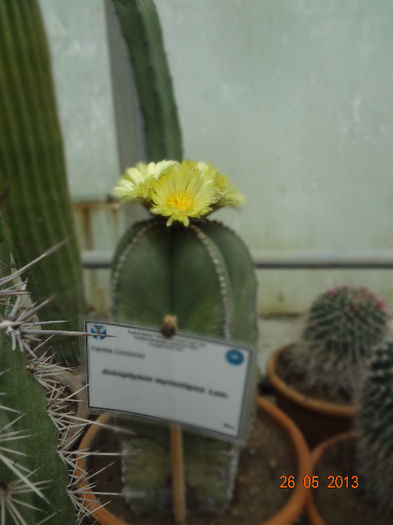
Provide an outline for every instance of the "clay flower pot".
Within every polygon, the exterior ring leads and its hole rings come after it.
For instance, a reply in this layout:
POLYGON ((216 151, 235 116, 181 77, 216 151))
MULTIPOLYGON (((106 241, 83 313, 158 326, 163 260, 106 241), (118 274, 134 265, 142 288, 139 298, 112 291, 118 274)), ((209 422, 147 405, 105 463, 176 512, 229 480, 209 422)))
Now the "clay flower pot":
POLYGON ((299 427, 311 448, 330 437, 340 433, 346 432, 352 429, 353 419, 358 411, 358 406, 341 404, 321 400, 305 395, 286 383, 277 373, 276 368, 276 363, 279 355, 292 345, 286 345, 273 353, 270 357, 267 366, 267 372, 268 378, 276 394, 278 406, 284 410, 293 420, 299 427))
MULTIPOLYGON (((296 521, 304 509, 309 495, 310 490, 304 487, 303 478, 311 474, 311 464, 310 453, 302 435, 296 426, 289 418, 289 417, 278 408, 263 398, 258 397, 258 406, 259 410, 267 413, 287 436, 292 445, 296 455, 297 471, 296 479, 300 481, 296 483, 296 485, 291 495, 279 512, 267 520, 263 522, 263 525, 291 525, 296 521)), ((113 514, 107 509, 103 507, 101 503, 92 492, 88 492, 84 497, 84 504, 92 511, 97 522, 102 525, 131 525, 113 514)), ((82 472, 86 470, 86 460, 82 451, 88 449, 94 449, 94 443, 97 435, 100 430, 99 426, 93 424, 86 433, 80 445, 81 454, 78 460, 78 466, 82 472)), ((98 421, 103 424, 107 424, 110 420, 110 414, 106 413, 98 417, 98 421)), ((86 482, 82 482, 80 487, 86 494, 86 482)))
MULTIPOLYGON (((312 467, 312 471, 315 472, 318 462, 323 455, 326 450, 340 442, 350 438, 355 435, 351 432, 340 434, 332 437, 321 443, 313 450, 311 455, 312 467)), ((314 500, 311 495, 308 499, 306 506, 307 517, 312 525, 327 525, 325 521, 321 516, 319 512, 314 500)))
POLYGON ((353 431, 337 435, 319 444, 313 451, 311 455, 313 475, 318 475, 319 490, 323 490, 324 494, 317 500, 312 492, 306 503, 306 513, 310 525, 341 525, 345 523, 354 523, 364 525, 392 525, 391 517, 382 515, 378 510, 375 502, 369 502, 361 489, 362 485, 362 480, 359 476, 354 460, 353 449, 357 434, 353 431), (328 472, 327 479, 325 473, 328 472))

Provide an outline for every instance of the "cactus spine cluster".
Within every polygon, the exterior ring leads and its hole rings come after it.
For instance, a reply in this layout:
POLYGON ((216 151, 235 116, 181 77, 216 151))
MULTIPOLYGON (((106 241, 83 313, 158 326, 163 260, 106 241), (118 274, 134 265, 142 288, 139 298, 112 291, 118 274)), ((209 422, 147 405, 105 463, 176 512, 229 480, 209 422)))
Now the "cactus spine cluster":
MULTIPOLYGON (((62 139, 57 114, 48 47, 37 0, 0 1, 0 69, 1 73, 0 94, 0 191, 4 197, 1 207, 3 228, 16 263, 20 267, 39 256, 43 251, 65 239, 69 239, 64 248, 31 270, 28 286, 35 300, 41 297, 49 297, 56 291, 57 300, 46 304, 40 312, 41 320, 67 319, 70 323, 67 327, 72 330, 76 330, 84 310, 82 271, 79 251, 76 243, 69 196, 67 188, 62 139)), ((80 343, 76 340, 66 342, 58 340, 55 350, 59 360, 66 364, 78 365, 80 343)))
MULTIPOLYGON (((26 281, 21 281, 19 277, 36 264, 36 260, 17 271, 9 273, 9 253, 3 241, 1 245, 0 310, 0 469, 0 520, 2 524, 28 525, 32 524, 71 525, 82 522, 84 516, 90 514, 81 501, 82 491, 78 488, 81 478, 76 466, 76 452, 71 448, 88 422, 76 417, 70 406, 74 398, 63 385, 64 367, 56 364, 54 356, 47 352, 48 342, 53 335, 83 335, 79 333, 52 329, 47 323, 39 321, 37 317, 44 303, 32 303, 26 288, 26 281)), ((51 252, 47 251, 39 259, 44 258, 51 252)))
POLYGON ((326 387, 331 393, 343 393, 350 399, 353 395, 366 363, 376 345, 383 341, 387 328, 387 316, 384 303, 376 298, 374 294, 365 288, 355 288, 344 286, 332 289, 320 295, 313 303, 307 315, 301 341, 291 349, 289 358, 294 368, 304 374, 305 384, 312 388, 318 385, 326 387))
POLYGON ((392 498, 393 476, 393 341, 386 342, 377 349, 373 358, 368 376, 361 389, 360 402, 360 410, 356 423, 358 434, 356 441, 356 456, 355 469, 359 476, 359 481, 367 498, 384 514, 393 521, 393 502, 392 498))
MULTIPOLYGON (((127 231, 121 240, 115 253, 112 270, 113 316, 118 321, 159 328, 166 314, 177 315, 179 330, 234 340, 255 347, 257 338, 255 292, 256 284, 252 262, 244 244, 232 231, 218 222, 210 221, 195 221, 187 228, 181 225, 174 225, 168 228, 162 219, 153 219, 136 224, 127 231)), ((137 435, 129 439, 125 449, 139 452, 128 457, 124 465, 125 494, 130 496, 131 508, 137 513, 160 511, 170 505, 170 474, 168 430, 145 424, 138 424, 137 428, 131 424, 137 435), (141 462, 146 466, 142 471, 141 462)), ((228 504, 232 495, 238 455, 238 447, 210 438, 184 433, 185 474, 189 499, 198 510, 223 511, 228 504)))

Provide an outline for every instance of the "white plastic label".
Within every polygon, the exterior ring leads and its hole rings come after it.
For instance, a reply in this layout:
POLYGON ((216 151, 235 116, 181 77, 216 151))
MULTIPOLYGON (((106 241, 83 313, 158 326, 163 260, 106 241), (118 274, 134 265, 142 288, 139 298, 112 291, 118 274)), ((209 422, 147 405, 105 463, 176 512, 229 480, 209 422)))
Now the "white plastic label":
POLYGON ((86 337, 86 366, 89 408, 119 411, 133 415, 155 418, 196 428, 200 431, 207 431, 223 438, 242 439, 245 431, 242 419, 247 392, 247 384, 253 356, 250 349, 233 346, 224 341, 186 335, 179 333, 168 340, 157 330, 113 323, 85 321, 86 330, 94 335, 86 337))

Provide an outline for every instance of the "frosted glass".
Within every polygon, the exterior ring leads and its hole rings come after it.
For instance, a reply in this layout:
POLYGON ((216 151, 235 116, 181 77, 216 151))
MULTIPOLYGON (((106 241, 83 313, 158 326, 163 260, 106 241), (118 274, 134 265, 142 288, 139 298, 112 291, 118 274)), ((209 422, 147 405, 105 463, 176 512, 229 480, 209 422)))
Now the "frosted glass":
MULTIPOLYGON (((252 250, 393 250, 392 214, 393 196, 393 161, 393 3, 389 0, 257 0, 161 0, 156 3, 161 19, 183 130, 186 157, 211 161, 228 174, 249 199, 247 207, 239 215, 234 211, 222 212, 222 217, 241 234, 252 250)), ((392 271, 354 271, 324 272, 300 272, 260 271, 260 308, 263 313, 283 313, 304 310, 317 292, 332 283, 368 284, 389 300, 393 300, 392 271)))

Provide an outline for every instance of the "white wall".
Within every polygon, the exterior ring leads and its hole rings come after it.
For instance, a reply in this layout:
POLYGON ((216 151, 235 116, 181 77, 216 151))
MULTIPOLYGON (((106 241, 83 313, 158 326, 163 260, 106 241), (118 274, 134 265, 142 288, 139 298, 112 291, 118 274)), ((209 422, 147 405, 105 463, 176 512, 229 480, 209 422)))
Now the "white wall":
MULTIPOLYGON (((222 217, 242 234, 252 250, 393 250, 392 212, 393 206, 393 3, 389 0, 216 0, 158 0, 157 5, 164 30, 164 37, 175 86, 187 157, 210 160, 227 173, 248 196, 249 203, 242 213, 226 212, 222 217)), ((393 301, 392 271, 324 271, 260 271, 260 303, 262 312, 286 313, 305 309, 317 292, 332 284, 347 282, 368 284, 389 300, 393 301)))
POLYGON ((61 123, 64 137, 70 188, 75 199, 102 199, 118 176, 119 170, 114 119, 110 68, 104 5, 102 0, 40 0, 41 7, 50 43, 61 123))

